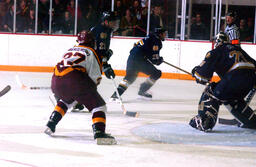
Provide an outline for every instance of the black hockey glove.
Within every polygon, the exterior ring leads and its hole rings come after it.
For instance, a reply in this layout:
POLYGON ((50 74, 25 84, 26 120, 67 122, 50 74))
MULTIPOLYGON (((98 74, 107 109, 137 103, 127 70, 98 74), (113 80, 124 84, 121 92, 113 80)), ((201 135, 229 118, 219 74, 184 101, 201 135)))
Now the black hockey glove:
POLYGON ((196 82, 199 84, 206 85, 208 83, 210 82, 208 80, 204 80, 200 78, 201 79, 199 79, 195 77, 196 82))
POLYGON ((195 66, 192 70, 191 75, 192 73, 192 77, 194 77, 197 83, 205 85, 209 82, 207 79, 199 77, 200 78, 196 77, 195 78, 195 73, 197 70, 199 66, 195 66))
POLYGON ((104 53, 102 57, 102 61, 103 63, 107 63, 107 62, 113 54, 113 51, 110 49, 105 52, 104 53))
POLYGON ((162 64, 163 62, 163 57, 158 57, 160 58, 156 60, 155 64, 158 65, 162 64))
POLYGON ((115 78, 115 74, 110 64, 106 63, 104 64, 103 65, 103 72, 104 72, 106 77, 109 79, 110 79, 112 78, 110 77, 115 78))
POLYGON ((110 49, 108 51, 107 49, 106 55, 108 61, 113 54, 113 51, 110 49))
POLYGON ((199 66, 195 66, 192 70, 191 73, 193 78, 194 77, 196 76, 194 76, 195 74, 195 73, 197 70, 199 66))

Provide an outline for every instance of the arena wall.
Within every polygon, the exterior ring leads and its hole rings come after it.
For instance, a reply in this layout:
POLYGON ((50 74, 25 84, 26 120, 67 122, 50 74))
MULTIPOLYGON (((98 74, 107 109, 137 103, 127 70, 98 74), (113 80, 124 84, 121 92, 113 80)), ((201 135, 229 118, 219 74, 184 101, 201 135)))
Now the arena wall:
MULTIPOLYGON (((16 71, 51 72, 55 64, 61 59, 64 52, 69 48, 76 44, 76 37, 72 36, 61 36, 39 35, 9 34, 0 34, 0 71, 16 71)), ((187 41, 167 40, 163 42, 163 47, 159 54, 164 57, 164 60, 189 72, 190 72, 192 68, 200 63, 206 54, 212 47, 212 42, 187 41)), ((135 42, 142 38, 114 37, 112 39, 110 48, 112 49, 114 53, 110 60, 111 65, 118 75, 125 75, 126 63, 129 53, 129 52, 135 42)), ((188 75, 170 66, 163 63, 158 68, 162 70, 164 78, 192 79, 188 75)), ((255 44, 242 44, 242 48, 246 50, 252 57, 256 59, 256 49, 255 44)))

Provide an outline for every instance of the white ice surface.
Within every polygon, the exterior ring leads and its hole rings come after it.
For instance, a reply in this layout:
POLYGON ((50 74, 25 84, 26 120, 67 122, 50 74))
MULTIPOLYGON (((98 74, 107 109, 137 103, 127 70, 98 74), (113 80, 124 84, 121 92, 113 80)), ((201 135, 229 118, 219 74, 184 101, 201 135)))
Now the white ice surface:
MULTIPOLYGON (((24 84, 28 86, 50 86, 51 74, 47 73, 32 73, 0 72, 0 90, 8 84, 12 86, 12 90, 0 98, 0 167, 120 167, 256 167, 256 135, 254 131, 250 131, 228 126, 216 125, 215 132, 209 133, 198 132, 188 126, 188 120, 197 113, 197 105, 204 86, 199 85, 192 81, 170 80, 161 79, 152 87, 151 91, 154 97, 152 101, 142 101, 137 99, 137 92, 140 84, 146 78, 138 78, 135 83, 130 86, 123 96, 124 104, 128 111, 136 111, 140 112, 139 118, 133 118, 124 116, 118 103, 108 103, 107 122, 107 132, 116 137, 118 144, 113 146, 102 146, 96 145, 92 135, 91 122, 91 114, 87 113, 72 113, 68 112, 58 125, 54 137, 49 137, 43 133, 46 124, 50 115, 53 110, 53 107, 48 97, 52 94, 50 90, 21 90, 15 82, 15 75, 18 74, 24 84)), ((98 89, 103 98, 107 101, 113 92, 114 88, 112 82, 104 77, 101 84, 98 89)), ((232 118, 225 108, 221 106, 219 116, 225 118, 232 118)), ((253 99, 251 106, 255 110, 255 100, 253 99)), ((122 78, 117 76, 116 80, 117 84, 122 78)))

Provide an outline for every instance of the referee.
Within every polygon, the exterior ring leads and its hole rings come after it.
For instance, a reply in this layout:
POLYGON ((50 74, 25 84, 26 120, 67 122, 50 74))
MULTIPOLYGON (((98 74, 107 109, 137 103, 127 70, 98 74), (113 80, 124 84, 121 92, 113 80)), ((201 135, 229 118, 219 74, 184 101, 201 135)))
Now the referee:
POLYGON ((236 12, 235 12, 231 11, 233 12, 228 12, 226 15, 226 21, 227 25, 224 32, 226 33, 226 34, 229 38, 230 43, 236 45, 240 46, 240 34, 239 29, 235 23, 237 16, 236 12))

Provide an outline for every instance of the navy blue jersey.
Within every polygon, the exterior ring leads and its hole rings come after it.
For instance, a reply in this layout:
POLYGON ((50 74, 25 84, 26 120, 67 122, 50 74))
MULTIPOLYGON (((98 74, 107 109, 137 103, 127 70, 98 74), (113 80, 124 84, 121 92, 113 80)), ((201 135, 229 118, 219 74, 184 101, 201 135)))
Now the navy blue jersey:
MULTIPOLYGON (((131 55, 136 56, 140 56, 145 58, 148 59, 154 63, 154 61, 158 60, 160 56, 159 54, 160 50, 162 47, 162 41, 154 34, 149 34, 148 36, 143 39, 137 42, 131 51, 131 55)), ((135 57, 134 57, 135 59, 137 58, 135 57)))
POLYGON ((200 65, 196 70, 195 75, 196 78, 203 80, 207 82, 208 81, 212 78, 214 72, 216 72, 220 78, 224 77, 225 75, 231 71, 241 69, 250 69, 255 70, 256 64, 255 60, 250 57, 244 50, 237 46, 229 44, 224 44, 210 51, 206 54, 205 58, 200 65))
POLYGON ((108 55, 107 51, 109 50, 112 29, 101 24, 98 24, 98 25, 92 28, 91 30, 93 33, 95 37, 96 43, 96 50, 98 54, 104 57, 107 57, 108 55))

